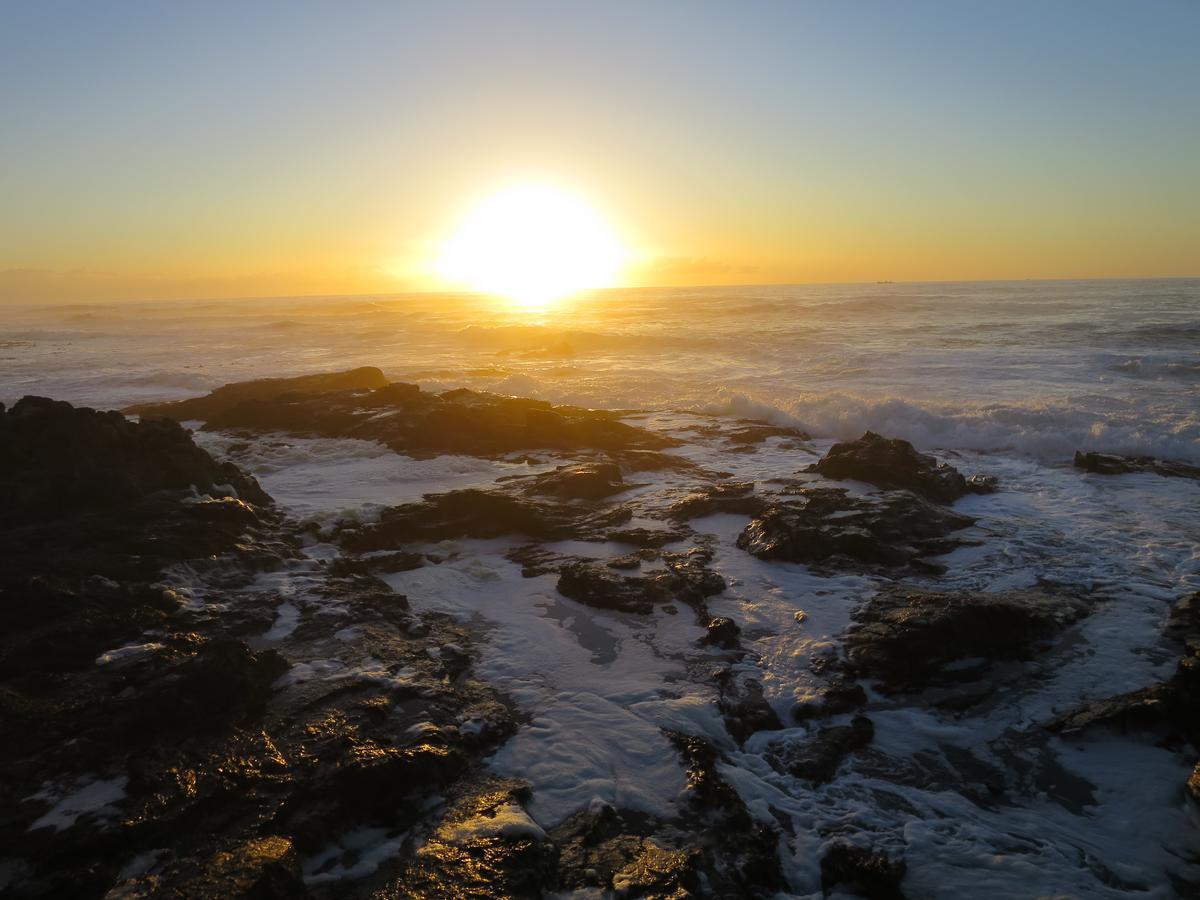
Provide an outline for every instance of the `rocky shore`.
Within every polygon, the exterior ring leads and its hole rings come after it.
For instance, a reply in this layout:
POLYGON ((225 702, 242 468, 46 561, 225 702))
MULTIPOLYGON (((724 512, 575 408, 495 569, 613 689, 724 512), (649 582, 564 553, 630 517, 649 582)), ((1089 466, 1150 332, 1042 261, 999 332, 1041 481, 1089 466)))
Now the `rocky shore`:
MULTIPOLYGON (((873 433, 817 451, 802 431, 761 422, 717 420, 658 428, 652 419, 462 390, 431 394, 368 369, 229 385, 205 397, 105 413, 31 396, 0 412, 0 894, 16 897, 455 897, 485 896, 758 897, 819 892, 870 897, 922 896, 918 872, 895 833, 785 813, 784 793, 834 784, 848 766, 869 775, 889 816, 919 821, 885 785, 921 784, 985 811, 1063 789, 1048 742, 1117 732, 1195 762, 1200 756, 1200 599, 1177 597, 1154 650, 1177 659, 1173 676, 1134 691, 1079 697, 1077 706, 1008 726, 992 748, 1007 768, 948 744, 937 757, 878 748, 878 722, 915 709, 968 721, 1043 676, 1039 667, 1082 640, 1076 630, 1106 599, 1084 585, 1045 582, 1008 589, 942 584, 949 556, 984 547, 989 536, 957 500, 1007 490, 990 472, 970 472, 873 433), (680 773, 679 791, 665 804, 560 788, 583 803, 551 815, 538 765, 523 771, 519 739, 558 709, 525 700, 524 681, 490 677, 499 632, 482 619, 436 610, 395 587, 468 565, 471 546, 511 563, 523 581, 570 607, 569 623, 601 672, 617 651, 582 626, 583 614, 618 618, 648 649, 674 675, 654 690, 656 742, 645 751, 680 773), (308 522, 271 497, 239 461, 280 436, 377 442, 412 460, 467 455, 528 469, 383 508, 377 515, 308 522), (768 626, 727 600, 747 590, 749 566, 776 567, 848 588, 839 626, 803 639, 804 690, 783 694, 764 650, 789 628, 803 635, 820 588, 791 597, 792 621, 768 626), (222 436, 227 458, 215 458, 188 428, 222 436), (754 481, 740 470, 759 458, 754 481), (798 867, 795 847, 814 848, 798 867)), ((1080 453, 1074 465, 1095 475, 1136 472, 1191 479, 1199 473, 1185 464, 1080 453)), ((1198 889, 1185 860, 1161 882, 1182 893, 1198 889)), ((1200 764, 1177 792, 1200 805, 1200 764)), ((1098 858, 1083 862, 1104 883, 1121 877, 1098 858)), ((563 731, 547 739, 564 748, 577 738, 563 731)))

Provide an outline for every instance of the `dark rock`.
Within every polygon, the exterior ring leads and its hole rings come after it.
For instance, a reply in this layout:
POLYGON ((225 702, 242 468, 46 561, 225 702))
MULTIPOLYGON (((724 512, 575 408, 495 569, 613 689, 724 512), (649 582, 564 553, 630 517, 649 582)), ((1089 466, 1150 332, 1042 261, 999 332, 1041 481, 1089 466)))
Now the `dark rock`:
POLYGON ((751 522, 736 540, 739 547, 760 558, 812 564, 837 561, 887 567, 918 564, 923 556, 944 554, 969 542, 946 537, 973 524, 975 520, 930 503, 907 491, 889 492, 873 498, 856 497, 839 488, 802 488, 794 490, 798 499, 776 503, 751 522))
MULTIPOLYGON (((311 855, 348 829, 376 823, 404 832, 424 818, 431 795, 459 790, 467 773, 516 727, 513 716, 491 689, 470 677, 470 636, 449 617, 419 616, 370 572, 415 562, 403 552, 325 566, 299 558, 300 532, 278 513, 233 497, 197 498, 189 482, 220 493, 241 474, 217 466, 175 422, 134 422, 49 401, 32 401, 0 414, 0 452, 9 453, 5 477, 24 485, 24 504, 50 503, 43 517, 1 522, 0 590, 0 835, 6 857, 25 861, 6 873, 6 892, 29 897, 83 896, 244 897, 306 896, 292 849, 311 855), (255 586, 256 573, 299 561, 310 597, 296 597, 299 622, 280 645, 292 658, 343 665, 347 677, 282 677, 289 665, 276 650, 251 650, 238 636, 262 633, 275 620, 282 596, 255 586), (55 801, 37 796, 44 787, 71 792, 97 778, 122 784, 125 794, 103 813, 84 815, 68 829, 31 827, 55 801), (95 469, 116 486, 59 498, 59 484, 95 469), (133 858, 148 860, 146 873, 117 884, 122 869, 133 858), (185 565, 190 588, 168 586, 178 564, 185 565), (97 460, 74 460, 70 448, 97 448, 97 460), (352 641, 333 636, 349 622, 356 632, 352 641)), ((600 535, 617 523, 605 518, 592 527, 600 535)))
MULTIPOLYGON (((399 382, 393 382, 371 392, 364 400, 364 405, 368 405, 376 408, 381 407, 403 406, 410 403, 419 402, 421 393, 418 385, 399 382)), ((357 387, 355 384, 349 387, 357 387)))
POLYGON ((673 503, 667 510, 668 518, 681 522, 720 513, 728 513, 752 516, 761 512, 767 505, 766 499, 754 493, 754 484, 747 482, 728 482, 701 487, 673 503))
POLYGON ((1163 685, 1154 685, 1144 689, 1091 702, 1051 722, 1048 727, 1052 730, 1068 734, 1078 734, 1097 726, 1107 726, 1122 732, 1158 728, 1167 719, 1169 698, 1163 685))
POLYGON ((708 644, 729 648, 737 646, 741 630, 733 620, 727 617, 715 617, 709 621, 706 630, 706 634, 703 640, 708 644))
POLYGON ((329 569, 331 575, 338 577, 354 575, 370 575, 375 572, 392 573, 415 570, 425 564, 425 556, 419 553, 402 551, 375 553, 367 558, 340 556, 331 561, 329 569))
POLYGON ((749 828, 753 820, 736 791, 717 773, 716 764, 722 758, 716 748, 706 739, 677 732, 667 732, 667 736, 680 754, 687 767, 688 792, 706 814, 721 813, 729 823, 749 828))
POLYGON ((863 848, 840 839, 829 846, 821 860, 822 890, 827 894, 839 886, 871 900, 905 900, 900 885, 906 873, 906 863, 902 860, 892 861, 886 855, 863 848))
POLYGON ((977 657, 987 660, 1028 655, 1034 643, 1048 638, 1086 613, 1086 606, 1076 599, 1030 591, 998 593, 970 592, 933 592, 900 586, 883 590, 856 611, 845 638, 845 651, 851 667, 857 672, 884 680, 891 688, 923 684, 940 673, 943 666, 954 661, 977 657))
POLYGON ((865 692, 857 682, 839 679, 825 686, 816 698, 793 706, 792 717, 795 722, 803 722, 815 718, 822 718, 853 711, 868 702, 865 692))
POLYGON ((853 479, 885 488, 906 488, 937 503, 951 503, 968 492, 967 482, 956 469, 914 449, 911 443, 900 439, 888 439, 868 430, 859 440, 836 443, 820 461, 808 468, 834 480, 853 479))
POLYGON ((718 707, 722 714, 727 731, 740 744, 757 731, 775 731, 783 727, 777 715, 764 697, 761 683, 752 679, 746 679, 740 683, 731 678, 718 678, 720 690, 718 707))
POLYGON ((514 534, 545 540, 587 537, 586 532, 595 532, 598 536, 629 520, 631 512, 623 507, 612 507, 595 511, 577 509, 571 504, 543 502, 493 491, 467 489, 427 496, 423 501, 387 508, 377 524, 345 530, 340 537, 343 546, 355 552, 389 549, 414 541, 431 542, 465 537, 490 538, 514 534))
POLYGON ((706 624, 708 616, 704 603, 708 597, 722 593, 726 587, 726 582, 719 574, 706 567, 712 559, 711 549, 693 548, 687 551, 662 553, 662 559, 667 569, 667 574, 658 576, 668 587, 674 598, 691 606, 698 612, 700 624, 706 624))
POLYGON ((703 865, 702 852, 694 848, 674 850, 660 837, 645 833, 651 823, 639 826, 608 805, 578 813, 553 831, 552 836, 560 849, 556 885, 561 891, 599 890, 606 895, 661 898, 683 898, 701 894, 702 883, 699 871, 703 865))
POLYGON ((681 532, 658 529, 634 528, 612 531, 605 536, 607 540, 617 543, 622 543, 644 548, 655 548, 686 539, 687 535, 681 532))
POLYGON ((606 571, 593 563, 581 563, 568 564, 561 571, 557 586, 559 593, 584 604, 598 608, 643 614, 650 614, 656 604, 667 603, 673 598, 666 584, 659 577, 637 576, 622 576, 606 571))
POLYGON ((988 494, 995 493, 999 487, 999 479, 995 476, 976 474, 966 477, 966 487, 968 492, 978 494, 988 494))
POLYGON ((575 814, 549 833, 559 850, 557 877, 553 886, 565 893, 583 892, 622 897, 680 898, 698 896, 768 898, 784 887, 779 865, 777 832, 754 821, 736 793, 716 772, 717 752, 703 739, 668 733, 689 768, 689 801, 683 821, 663 823, 638 813, 624 812, 599 802, 575 814))
POLYGON ((1149 730, 1163 732, 1173 740, 1183 739, 1200 749, 1200 612, 1200 594, 1194 593, 1182 597, 1173 608, 1165 631, 1166 635, 1182 644, 1184 650, 1170 679, 1132 692, 1091 701, 1049 723, 1049 729, 1070 734, 1079 734, 1099 726, 1125 731, 1149 730))
POLYGON ((1165 632, 1169 636, 1186 645, 1200 640, 1200 592, 1194 592, 1180 598, 1173 607, 1169 616, 1165 632))
POLYGON ((869 745, 874 738, 874 726, 870 719, 864 716, 855 716, 849 725, 826 726, 818 729, 815 735, 807 740, 773 745, 767 754, 768 759, 780 771, 817 783, 826 783, 835 776, 841 763, 848 755, 869 745))
POLYGON ((698 620, 707 625, 709 619, 705 603, 706 598, 722 592, 726 586, 723 577, 705 567, 712 554, 699 549, 683 553, 662 555, 666 570, 639 575, 619 575, 609 570, 609 566, 596 561, 571 561, 561 566, 557 590, 565 596, 594 607, 649 615, 655 606, 676 601, 686 603, 696 611, 698 620))
POLYGON ((585 463, 577 465, 557 467, 554 471, 535 476, 532 481, 525 489, 527 493, 554 496, 572 499, 599 500, 625 490, 630 486, 624 482, 619 466, 611 463, 585 463))
POLYGON ((808 440, 810 436, 798 429, 790 427, 764 424, 753 424, 738 429, 728 434, 728 439, 731 443, 744 445, 761 443, 771 437, 784 437, 799 440, 808 440))
POLYGON ((529 794, 514 783, 485 783, 456 801, 431 835, 406 864, 401 875, 380 892, 379 896, 400 898, 537 897, 554 881, 556 867, 555 850, 540 827, 527 815, 522 804, 529 794))
POLYGON ((205 859, 187 859, 170 864, 162 870, 121 884, 105 895, 107 900, 218 900, 222 898, 244 898, 248 900, 286 900, 310 896, 303 881, 298 856, 290 840, 278 835, 250 839, 205 859))
POLYGON ((378 441, 401 453, 422 456, 450 453, 491 456, 536 448, 559 450, 591 449, 617 453, 634 450, 657 450, 676 445, 676 441, 620 421, 621 413, 552 405, 545 402, 460 389, 436 394, 414 391, 410 385, 388 385, 378 369, 366 368, 335 376, 312 376, 323 380, 281 379, 228 385, 203 398, 173 403, 141 405, 132 409, 141 414, 205 420, 205 429, 271 431, 331 437, 349 437, 378 441))
POLYGON ((101 412, 43 398, 24 397, 0 417, 0 495, 6 499, 0 510, 0 527, 122 507, 122 512, 162 491, 189 492, 193 489, 216 496, 236 496, 257 504, 271 503, 256 481, 228 463, 219 463, 195 444, 186 430, 169 419, 133 422, 116 412, 101 412))
MULTIPOLYGON (((380 369, 368 366, 337 373, 322 373, 292 377, 272 378, 228 384, 216 389, 203 397, 164 403, 148 403, 133 406, 126 410, 128 414, 167 416, 177 421, 196 420, 209 420, 245 403, 271 401, 291 395, 310 395, 346 391, 371 391, 388 388, 388 381, 380 369)), ((402 391, 410 386, 400 385, 402 391)))
POLYGON ((144 689, 134 714, 147 720, 147 726, 159 729, 185 729, 191 731, 218 729, 243 720, 261 710, 270 696, 273 682, 290 668, 288 662, 274 650, 252 651, 240 640, 221 638, 201 644, 195 655, 156 678, 144 689))
POLYGON ((1149 472, 1165 477, 1177 477, 1200 479, 1200 468, 1180 461, 1164 460, 1146 456, 1123 456, 1101 453, 1076 451, 1074 458, 1074 466, 1091 473, 1109 475, 1149 472))

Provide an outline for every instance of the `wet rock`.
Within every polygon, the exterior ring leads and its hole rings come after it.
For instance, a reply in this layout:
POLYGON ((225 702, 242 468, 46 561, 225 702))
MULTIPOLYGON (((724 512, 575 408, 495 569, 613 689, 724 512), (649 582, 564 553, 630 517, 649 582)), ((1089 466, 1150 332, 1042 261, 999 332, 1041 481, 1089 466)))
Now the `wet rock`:
MULTIPOLYGON (((1085 604, 1073 598, 1030 591, 998 593, 970 592, 933 592, 900 586, 882 590, 856 611, 845 637, 845 652, 851 668, 859 673, 884 680, 890 688, 923 684, 942 674, 948 664, 973 658, 985 660, 1026 656, 1037 642, 1047 639, 1086 613, 1085 604)), ((962 668, 955 677, 966 677, 972 670, 962 668)))
MULTIPOLYGON (((61 405, 26 404, 15 432, 5 420, 0 440, 8 449, 37 446, 26 440, 40 420, 55 422, 67 444, 87 446, 96 427, 117 431, 110 463, 125 474, 116 495, 82 492, 37 520, 0 523, 0 541, 16 552, 0 554, 0 805, 0 837, 6 857, 25 860, 5 888, 19 896, 152 896, 305 896, 290 847, 311 855, 348 830, 375 823, 401 831, 417 826, 434 791, 456 791, 472 768, 515 728, 513 715, 490 688, 470 677, 470 636, 449 617, 412 614, 407 603, 369 572, 407 561, 402 552, 370 559, 360 572, 348 562, 326 566, 299 557, 300 533, 278 513, 233 497, 206 499, 172 486, 177 471, 198 479, 215 465, 175 423, 134 423, 61 405), (278 645, 296 665, 274 649, 251 649, 239 636, 262 634, 278 617, 283 597, 255 584, 258 571, 295 565, 302 574, 291 608, 299 619, 278 645), (113 794, 108 806, 61 829, 33 826, 62 797, 97 783, 113 794), (132 858, 141 874, 117 882, 132 858)), ((20 452, 7 476, 34 484, 60 462, 20 452)))
POLYGON ((790 427, 765 424, 752 424, 736 430, 728 434, 728 439, 731 443, 744 445, 761 443, 770 437, 782 437, 800 440, 809 440, 810 436, 801 430, 790 427))
POLYGON ((749 827, 751 818, 738 794, 717 772, 716 767, 720 754, 710 742, 702 738, 677 732, 667 732, 667 736, 680 754, 687 767, 687 779, 688 789, 698 806, 708 813, 718 812, 742 826, 749 827))
POLYGON ((906 873, 906 863, 902 860, 893 861, 883 854, 841 840, 832 843, 826 850, 821 860, 822 890, 827 894, 839 887, 871 900, 902 900, 905 896, 901 888, 901 883, 906 873))
POLYGON ((953 467, 937 461, 933 456, 917 452, 910 442, 899 439, 888 439, 868 430, 860 439, 835 444, 820 461, 808 468, 834 480, 853 479, 881 487, 907 489, 937 503, 951 503, 968 492, 967 480, 953 467))
POLYGON ((555 877, 555 852, 545 833, 525 812, 523 802, 528 796, 527 791, 510 783, 485 783, 455 802, 425 843, 413 856, 400 876, 376 895, 391 898, 506 897, 539 897, 555 877))
POLYGON ((394 573, 413 570, 422 567, 426 561, 425 555, 419 553, 403 551, 373 553, 367 557, 340 556, 331 561, 329 570, 331 575, 338 577, 353 575, 370 575, 375 572, 394 573))
POLYGON ((579 812, 550 833, 559 848, 558 870, 553 883, 561 891, 611 891, 617 896, 642 897, 693 897, 700 887, 698 872, 702 855, 698 849, 675 850, 669 847, 664 839, 653 834, 654 822, 634 822, 607 804, 594 802, 591 808, 579 812))
POLYGON ((632 860, 611 876, 612 889, 619 895, 633 897, 649 897, 680 898, 693 896, 701 891, 701 885, 695 871, 699 854, 693 849, 670 849, 662 847, 650 840, 643 840, 632 860))
POLYGON ((857 682, 842 679, 838 679, 825 686, 814 698, 795 705, 792 709, 792 717, 795 722, 802 722, 817 718, 823 718, 853 711, 868 702, 865 692, 857 682))
POLYGON ((616 610, 641 614, 651 614, 655 605, 670 602, 674 597, 664 576, 622 576, 609 572, 593 563, 580 562, 567 565, 562 569, 556 589, 565 596, 595 608, 616 610))
POLYGON ((1168 636, 1182 644, 1184 650, 1170 679, 1135 691, 1090 701, 1048 723, 1046 727, 1054 731, 1077 735, 1101 726, 1125 732, 1152 731, 1172 742, 1187 741, 1200 750, 1200 601, 1200 594, 1192 593, 1181 598, 1172 609, 1165 632, 1168 636))
POLYGON ((611 463, 585 463, 580 465, 562 466, 553 471, 537 475, 525 489, 527 493, 554 496, 572 499, 599 500, 628 489, 631 485, 625 484, 619 467, 611 463))
POLYGON ((976 474, 966 477, 966 487, 968 492, 978 494, 988 494, 995 493, 999 487, 999 479, 995 476, 976 474))
POLYGON ((740 744, 755 732, 779 730, 783 727, 777 715, 764 697, 761 683, 753 679, 736 680, 727 674, 722 674, 718 679, 720 691, 718 707, 723 717, 725 726, 731 737, 740 744))
POLYGON ((869 745, 874 738, 874 726, 870 719, 864 716, 855 716, 849 725, 826 726, 817 730, 814 736, 805 740, 783 743, 773 746, 767 753, 768 760, 780 771, 820 784, 827 782, 833 778, 842 762, 848 755, 869 745))
POLYGON ((235 496, 259 505, 271 503, 256 481, 228 463, 219 463, 194 443, 186 430, 169 419, 133 422, 116 412, 101 412, 39 397, 24 397, 0 416, 0 493, 6 500, 0 508, 0 527, 119 508, 124 516, 129 508, 162 491, 189 492, 193 489, 215 496, 235 496))
POLYGON ((711 619, 706 627, 706 633, 703 639, 705 643, 726 648, 732 648, 737 646, 741 630, 733 620, 727 617, 716 617, 711 619))
POLYGON ((618 575, 605 563, 588 560, 570 561, 561 566, 557 590, 565 596, 597 608, 649 614, 656 605, 677 601, 688 604, 696 611, 698 621, 707 626, 709 618, 705 604, 706 598, 722 592, 726 585, 722 577, 706 567, 712 552, 697 548, 687 552, 661 555, 666 570, 637 575, 618 575))
POLYGON ((373 390, 387 387, 389 381, 378 368, 369 366, 336 373, 322 373, 294 377, 272 378, 228 384, 216 389, 203 397, 164 403, 151 403, 136 405, 126 410, 129 414, 168 416, 176 421, 195 420, 209 420, 244 403, 271 401, 291 395, 314 395, 332 392, 373 390))
POLYGON ((607 540, 617 543, 622 543, 644 548, 655 548, 686 539, 687 533, 660 529, 633 528, 611 531, 605 536, 607 540))
POLYGON ((713 485, 707 485, 689 493, 669 506, 666 512, 667 517, 675 521, 682 522, 719 513, 728 513, 751 516, 759 514, 767 505, 766 499, 754 493, 754 484, 749 482, 727 482, 713 485))
POLYGON ((105 895, 107 900, 220 900, 224 898, 244 898, 248 900, 285 900, 308 897, 295 848, 289 840, 279 835, 251 839, 203 859, 187 859, 169 864, 160 871, 120 884, 105 895))
POLYGON ((405 504, 384 510, 377 523, 360 528, 351 528, 342 532, 340 539, 344 547, 355 552, 393 549, 402 544, 414 542, 433 542, 466 537, 491 538, 514 534, 545 540, 586 537, 593 533, 599 535, 629 520, 632 514, 627 508, 616 506, 593 511, 578 509, 571 505, 542 502, 494 491, 466 489, 428 496, 421 502, 405 504))
POLYGON ((252 651, 240 640, 220 638, 202 644, 194 655, 155 678, 141 693, 133 714, 157 729, 183 729, 194 731, 221 728, 260 712, 271 694, 273 682, 288 670, 290 664, 275 650, 252 651))
POLYGON ((1187 646, 1200 640, 1200 592, 1194 592, 1179 599, 1173 607, 1169 616, 1165 632, 1169 636, 1187 646))
POLYGON ((707 624, 707 611, 704 604, 707 598, 721 593, 727 588, 724 578, 707 567, 713 556, 711 549, 697 547, 687 551, 662 553, 661 558, 668 571, 666 575, 656 576, 667 585, 674 598, 693 607, 700 617, 701 624, 707 624))
POLYGON ((412 390, 410 385, 388 385, 378 369, 367 368, 313 382, 288 379, 227 385, 204 398, 176 403, 146 404, 132 408, 143 415, 205 420, 205 429, 219 430, 280 431, 296 434, 376 440, 401 453, 423 456, 451 453, 492 456, 528 449, 625 451, 634 450, 659 450, 679 442, 620 421, 621 413, 554 405, 544 402, 461 389, 435 394, 412 390))
POLYGON ((1074 466, 1094 474, 1112 475, 1145 472, 1153 473, 1165 477, 1177 477, 1200 479, 1200 467, 1178 461, 1164 460, 1146 456, 1123 456, 1101 453, 1076 451, 1074 458, 1074 466))
POLYGON ((1077 734, 1097 726, 1107 726, 1123 732, 1158 727, 1164 720, 1167 713, 1166 704, 1168 699, 1162 685, 1155 685, 1148 688, 1087 703, 1050 723, 1047 727, 1066 734, 1077 734))
POLYGON ((760 558, 812 564, 833 563, 889 567, 920 564, 926 556, 945 554, 969 542, 948 536, 975 523, 974 519, 933 504, 907 491, 894 491, 872 498, 857 497, 840 488, 800 488, 793 490, 794 499, 777 502, 752 521, 737 538, 737 546, 760 558))

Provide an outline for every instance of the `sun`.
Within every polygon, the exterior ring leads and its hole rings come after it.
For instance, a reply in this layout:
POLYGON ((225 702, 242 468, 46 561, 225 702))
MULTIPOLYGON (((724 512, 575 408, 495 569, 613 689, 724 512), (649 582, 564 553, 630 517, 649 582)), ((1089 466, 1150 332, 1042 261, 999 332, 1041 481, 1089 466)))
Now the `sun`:
POLYGON ((596 211, 580 198, 561 188, 544 184, 523 184, 506 188, 483 201, 468 214, 455 233, 443 244, 437 264, 438 273, 445 281, 484 293, 500 295, 523 308, 538 310, 580 290, 613 286, 618 278, 625 254, 616 237, 596 211))

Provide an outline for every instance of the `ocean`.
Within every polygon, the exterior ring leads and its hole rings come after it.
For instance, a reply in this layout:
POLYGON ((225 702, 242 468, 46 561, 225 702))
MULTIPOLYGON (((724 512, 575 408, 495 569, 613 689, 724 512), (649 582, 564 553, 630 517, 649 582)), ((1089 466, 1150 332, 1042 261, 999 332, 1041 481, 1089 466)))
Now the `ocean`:
MULTIPOLYGON (((1149 474, 1091 475, 1071 467, 1074 450, 1090 450, 1200 462, 1200 279, 771 286, 614 290, 589 293, 544 310, 521 310, 487 298, 433 295, 6 307, 0 310, 0 402, 35 394, 103 408, 195 396, 231 381, 371 366, 430 391, 461 387, 629 412, 631 422, 689 440, 673 453, 756 484, 794 474, 838 441, 870 430, 907 440, 964 470, 998 476, 998 493, 965 497, 954 508, 978 519, 967 534, 978 542, 941 557, 946 573, 916 580, 927 588, 995 591, 1046 586, 1086 597, 1090 612, 1050 652, 997 673, 990 698, 965 712, 874 691, 867 696, 876 739, 827 784, 815 786, 777 771, 767 760, 780 732, 760 732, 738 747, 727 735, 715 705, 700 628, 684 615, 639 616, 589 609, 556 593, 554 576, 523 578, 509 539, 451 541, 436 548, 442 563, 384 577, 417 611, 444 612, 479 626, 477 674, 500 686, 526 715, 526 723, 489 763, 497 773, 531 781, 530 814, 548 828, 594 799, 669 817, 685 788, 685 774, 662 729, 703 735, 723 751, 719 769, 757 818, 783 826, 780 847, 790 896, 820 895, 820 850, 835 837, 860 839, 907 859, 906 892, 918 897, 1004 896, 1171 897, 1178 879, 1200 880, 1200 831, 1182 789, 1195 761, 1184 750, 1114 731, 1064 738, 1043 726, 1081 704, 1170 678, 1178 655, 1160 636, 1173 602, 1200 587, 1200 481, 1149 474), (738 417, 796 426, 813 435, 803 448, 772 437, 754 453, 735 453, 697 428, 738 417), (1004 795, 982 800, 962 785, 986 782, 985 771, 1008 773, 1004 795)), ((789 714, 814 691, 813 662, 836 651, 854 606, 887 580, 862 574, 820 574, 798 564, 762 561, 735 547, 746 518, 721 513, 691 523, 714 541, 713 567, 729 585, 708 608, 739 623, 748 655, 733 666, 756 677, 791 735, 808 734, 789 714)), ((197 432, 200 444, 250 471, 290 514, 313 525, 312 564, 338 553, 326 539, 336 522, 370 519, 386 506, 549 466, 554 462, 450 456, 413 460, 366 441, 283 436, 254 440, 197 432)), ((288 597, 262 645, 283 645, 300 614, 320 604, 301 565, 259 585, 288 597)), ((639 473, 641 496, 688 488, 683 473, 639 473)), ((352 876, 334 866, 337 846, 306 862, 313 882, 352 876)), ((567 541, 548 549, 595 559, 628 551, 605 544, 567 541)), ((396 840, 380 834, 377 847, 354 851, 367 860, 396 852, 396 840)))
POLYGON ((37 391, 101 407, 197 394, 232 380, 377 364, 391 377, 431 386, 465 386, 605 408, 689 409, 765 417, 833 437, 851 437, 869 428, 932 448, 1010 451, 1048 458, 1080 448, 1200 460, 1200 280, 1171 280, 776 286, 613 290, 589 294, 543 311, 529 311, 481 298, 448 295, 200 301, 4 308, 0 323, 0 401, 37 391))

